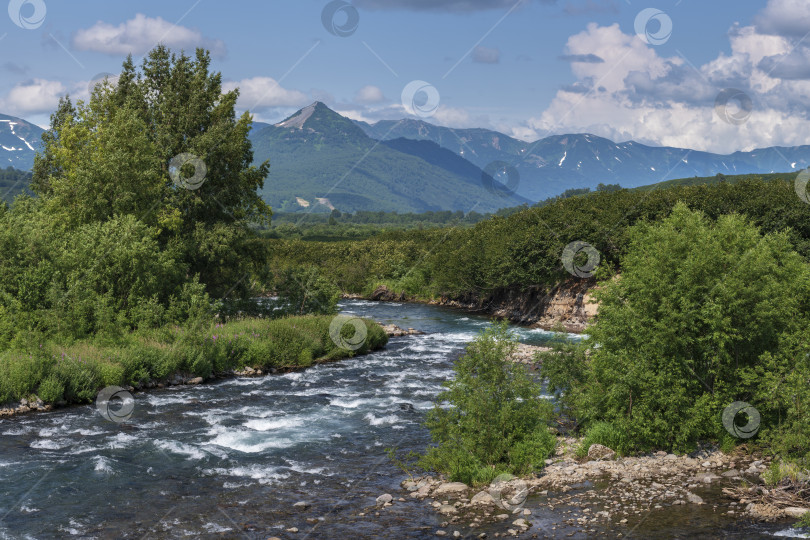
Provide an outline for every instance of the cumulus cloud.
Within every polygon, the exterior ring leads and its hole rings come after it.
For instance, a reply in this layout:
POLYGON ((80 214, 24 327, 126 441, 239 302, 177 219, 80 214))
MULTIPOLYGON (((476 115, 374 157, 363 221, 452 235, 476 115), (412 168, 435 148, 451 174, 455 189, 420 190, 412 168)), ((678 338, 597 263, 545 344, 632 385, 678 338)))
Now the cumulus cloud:
POLYGON ((370 104, 383 102, 386 99, 382 91, 379 87, 371 85, 367 85, 358 90, 355 96, 355 101, 360 104, 370 104))
POLYGON ((754 20, 758 33, 786 36, 803 37, 810 31, 810 4, 804 0, 770 0, 766 6, 754 20))
POLYGON ((500 50, 496 48, 489 48, 481 46, 477 46, 473 51, 472 56, 472 60, 477 63, 494 64, 499 63, 500 59, 500 50))
POLYGON ((173 24, 160 17, 152 18, 138 13, 134 18, 117 25, 99 21, 89 28, 77 31, 72 38, 72 46, 79 50, 100 52, 118 56, 127 54, 142 55, 160 43, 172 48, 193 49, 197 47, 208 48, 214 56, 224 56, 226 47, 222 41, 205 37, 197 30, 173 24))
POLYGON ((769 146, 807 144, 808 122, 807 103, 810 97, 810 48, 792 37, 803 28, 802 35, 810 31, 810 4, 789 0, 770 0, 751 26, 733 26, 728 34, 731 52, 722 54, 702 65, 694 66, 680 56, 667 57, 634 35, 624 34, 618 25, 600 26, 591 22, 584 31, 569 37, 562 57, 570 61, 575 81, 559 90, 547 110, 512 130, 514 135, 524 139, 572 131, 589 132, 619 141, 630 139, 658 145, 675 146, 723 153, 769 146), (725 88, 739 89, 751 98, 753 109, 746 122, 736 125, 725 122, 715 111, 715 100, 725 88), (580 61, 592 55, 601 58, 603 62, 580 61))
POLYGON ((512 9, 518 1, 526 5, 533 2, 553 4, 556 0, 354 0, 354 5, 360 8, 375 10, 402 10, 448 12, 470 12, 497 9, 512 9))
POLYGON ((250 110, 277 107, 301 107, 310 103, 311 99, 303 92, 296 90, 284 89, 275 79, 268 77, 255 77, 236 81, 224 82, 222 86, 225 93, 239 87, 240 94, 237 105, 242 109, 250 110))
POLYGON ((4 112, 15 115, 34 113, 49 113, 56 109, 60 97, 66 94, 68 90, 61 82, 57 81, 35 78, 35 79, 15 85, 1 101, 4 112))

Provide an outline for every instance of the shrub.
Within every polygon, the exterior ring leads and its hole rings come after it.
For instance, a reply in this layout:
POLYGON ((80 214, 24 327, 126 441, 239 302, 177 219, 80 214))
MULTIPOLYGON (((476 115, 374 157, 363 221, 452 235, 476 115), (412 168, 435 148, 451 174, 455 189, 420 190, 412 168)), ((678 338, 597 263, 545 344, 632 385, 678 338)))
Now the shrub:
POLYGON ((514 337, 503 322, 487 330, 468 347, 466 354, 457 361, 455 368, 455 379, 444 384, 448 389, 439 395, 435 408, 429 412, 426 422, 433 439, 438 445, 429 449, 420 463, 422 467, 447 474, 453 480, 474 484, 488 482, 501 473, 525 474, 543 467, 544 461, 555 447, 556 439, 547 429, 553 410, 548 400, 542 398, 542 385, 533 379, 524 366, 505 360, 515 347, 514 337), (443 409, 442 402, 447 402, 451 407, 443 409))
POLYGON ((37 393, 38 397, 47 403, 55 403, 63 399, 65 388, 63 383, 56 376, 51 375, 40 383, 37 393))
MULTIPOLYGON (((792 398, 785 392, 789 374, 801 366, 800 358, 805 354, 800 337, 807 325, 810 308, 810 268, 791 248, 787 234, 761 234, 756 227, 737 215, 722 216, 715 222, 679 203, 671 216, 655 224, 640 224, 629 229, 629 249, 622 259, 622 272, 616 279, 605 269, 596 295, 600 303, 599 318, 588 328, 590 353, 586 363, 586 374, 571 387, 576 415, 589 427, 600 421, 627 436, 627 449, 643 450, 661 448, 687 452, 700 439, 719 440, 725 432, 721 419, 724 408, 736 401, 749 402, 762 413, 762 427, 771 430, 784 423, 785 413, 793 410, 793 418, 806 413, 801 403, 787 404, 792 398)), ((802 379, 806 385, 808 371, 802 368, 794 383, 802 379)), ((608 433, 607 428, 600 427, 598 433, 608 433)))

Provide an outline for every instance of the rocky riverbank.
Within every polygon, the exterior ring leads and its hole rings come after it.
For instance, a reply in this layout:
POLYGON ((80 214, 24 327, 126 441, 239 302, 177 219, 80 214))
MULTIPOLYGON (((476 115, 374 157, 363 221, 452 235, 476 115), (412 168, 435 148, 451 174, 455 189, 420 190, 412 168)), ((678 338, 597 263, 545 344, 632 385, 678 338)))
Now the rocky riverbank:
POLYGON ((401 494, 385 494, 377 499, 378 508, 384 509, 405 497, 423 500, 441 516, 442 526, 433 532, 438 536, 463 537, 485 537, 487 533, 477 533, 486 525, 500 524, 493 536, 519 536, 524 533, 577 534, 609 533, 617 538, 627 535, 656 513, 674 511, 678 508, 704 507, 714 515, 721 514, 733 519, 775 520, 799 516, 805 509, 799 508, 777 511, 729 495, 729 489, 747 482, 757 491, 771 459, 746 454, 742 451, 726 454, 713 447, 705 447, 691 454, 681 456, 664 452, 632 457, 619 457, 610 449, 600 445, 592 445, 586 458, 577 458, 576 451, 583 440, 560 436, 556 455, 547 461, 543 471, 531 478, 502 478, 481 489, 433 476, 416 477, 403 481, 401 494), (533 524, 531 516, 556 509, 565 518, 552 523, 545 520, 533 524))
MULTIPOLYGON (((589 280, 570 280, 551 287, 537 286, 519 289, 500 289, 485 297, 474 295, 443 296, 439 298, 429 300, 411 297, 402 291, 393 291, 384 286, 377 287, 367 298, 368 300, 390 302, 423 302, 428 304, 459 308, 468 311, 485 314, 519 324, 542 328, 549 330, 561 325, 569 332, 579 333, 584 331, 587 325, 597 314, 598 306, 593 299, 592 293, 595 283, 589 280)), ((345 295, 351 298, 358 298, 358 295, 345 295)))

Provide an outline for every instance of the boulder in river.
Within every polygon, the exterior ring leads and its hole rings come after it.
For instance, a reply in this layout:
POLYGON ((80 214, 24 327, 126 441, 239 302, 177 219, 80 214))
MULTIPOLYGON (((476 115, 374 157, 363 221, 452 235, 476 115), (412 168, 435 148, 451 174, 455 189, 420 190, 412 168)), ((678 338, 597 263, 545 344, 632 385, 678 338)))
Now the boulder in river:
POLYGON ((390 494, 384 494, 377 497, 376 502, 377 506, 382 506, 386 504, 387 503, 391 503, 394 497, 390 494))
POLYGON ((491 494, 485 490, 480 492, 473 496, 470 503, 472 505, 494 505, 495 501, 491 494))
POLYGON ((450 482, 448 483, 443 483, 436 487, 432 494, 435 498, 440 495, 461 495, 467 492, 469 488, 466 484, 459 482, 450 482))
POLYGON ((591 460, 602 460, 600 459, 610 460, 615 457, 615 451, 614 451, 606 446, 599 444, 592 444, 588 451, 588 458, 591 460))

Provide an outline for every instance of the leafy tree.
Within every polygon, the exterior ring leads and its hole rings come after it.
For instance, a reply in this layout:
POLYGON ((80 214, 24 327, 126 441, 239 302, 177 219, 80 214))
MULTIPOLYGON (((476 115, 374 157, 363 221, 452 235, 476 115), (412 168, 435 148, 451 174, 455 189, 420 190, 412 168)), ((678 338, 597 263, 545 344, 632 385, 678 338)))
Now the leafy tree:
POLYGON ((806 329, 810 310, 810 267, 792 250, 787 233, 761 234, 755 226, 738 215, 721 216, 715 223, 679 202, 671 216, 655 224, 641 223, 629 229, 629 246, 621 261, 621 275, 613 279, 607 270, 596 294, 601 306, 598 320, 588 328, 590 356, 584 364, 588 373, 572 384, 577 415, 588 423, 604 422, 625 435, 634 449, 661 448, 687 450, 699 439, 726 437, 721 418, 723 409, 735 401, 751 401, 762 413, 764 426, 777 426, 787 407, 773 395, 777 385, 768 385, 764 374, 775 372, 778 379, 798 366, 800 341, 792 338, 806 329))
POLYGON ((129 214, 158 231, 161 246, 179 250, 179 258, 191 275, 198 274, 214 295, 223 295, 236 285, 238 294, 248 294, 247 281, 238 278, 265 264, 265 251, 251 244, 251 224, 267 224, 271 211, 257 194, 269 170, 268 162, 253 167, 253 153, 248 136, 252 120, 247 112, 237 119, 234 110, 239 90, 222 93, 220 73, 210 73, 210 55, 200 48, 193 59, 183 54, 177 55, 160 45, 147 55, 139 72, 128 57, 116 86, 104 83, 95 88, 88 103, 73 103, 65 97, 52 117, 52 129, 43 136, 44 149, 36 158, 32 183, 54 223, 68 229, 129 214), (180 182, 174 182, 170 176, 172 160, 183 155, 194 155, 202 161, 186 162, 179 171, 180 182), (197 171, 202 184, 188 190, 182 183, 197 171))
POLYGON ((549 401, 541 397, 542 385, 533 379, 524 366, 507 360, 515 347, 515 337, 509 333, 506 323, 501 323, 487 330, 474 341, 455 365, 455 379, 443 384, 448 389, 438 396, 436 407, 429 412, 426 423, 437 446, 429 448, 421 463, 422 467, 446 473, 454 480, 472 484, 489 482, 501 473, 525 474, 543 467, 544 461, 555 447, 556 439, 547 428, 553 412, 549 401), (443 402, 449 403, 449 408, 441 407, 443 402))
POLYGON ((340 291, 334 283, 323 277, 316 266, 292 268, 283 271, 277 281, 276 290, 283 312, 294 315, 315 314, 333 314, 337 312, 337 303, 340 297, 340 291))

